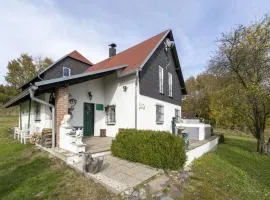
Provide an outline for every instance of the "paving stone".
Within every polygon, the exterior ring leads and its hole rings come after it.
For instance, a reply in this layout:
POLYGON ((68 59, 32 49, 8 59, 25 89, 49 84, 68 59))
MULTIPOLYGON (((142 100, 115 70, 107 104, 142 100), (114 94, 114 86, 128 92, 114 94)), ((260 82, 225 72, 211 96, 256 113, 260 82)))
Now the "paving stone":
POLYGON ((167 186, 169 182, 169 178, 165 175, 160 175, 162 176, 159 176, 156 178, 152 180, 148 183, 149 188, 149 192, 152 194, 157 193, 161 191, 167 186))
POLYGON ((172 198, 176 198, 181 196, 182 194, 180 190, 177 186, 173 185, 172 184, 170 191, 170 195, 172 198))
POLYGON ((171 197, 167 196, 162 196, 158 199, 161 200, 173 200, 171 197))
POLYGON ((124 192, 124 195, 129 196, 133 193, 134 189, 131 187, 127 188, 124 192))
POLYGON ((139 191, 139 195, 140 199, 146 199, 147 197, 147 193, 145 189, 146 188, 140 188, 139 191))

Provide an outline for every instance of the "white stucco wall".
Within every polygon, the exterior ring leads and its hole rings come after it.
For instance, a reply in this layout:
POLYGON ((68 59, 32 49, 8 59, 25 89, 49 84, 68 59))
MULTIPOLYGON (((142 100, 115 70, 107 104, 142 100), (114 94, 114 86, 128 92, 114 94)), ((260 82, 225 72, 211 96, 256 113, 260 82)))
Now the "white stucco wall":
MULTIPOLYGON (((84 107, 84 103, 104 104, 104 82, 103 78, 99 78, 101 79, 97 79, 88 81, 82 83, 69 86, 69 94, 73 96, 71 97, 77 100, 77 102, 72 113, 71 124, 74 126, 78 126, 83 127, 84 107), (88 94, 88 92, 91 92, 92 96, 92 100, 90 101, 88 94)), ((104 115, 105 117, 105 111, 100 111, 95 109, 94 118, 95 122, 94 133, 95 136, 99 136, 99 130, 103 128, 104 128, 105 120, 104 115)))
POLYGON ((95 109, 94 118, 95 122, 94 133, 95 136, 100 136, 100 129, 106 129, 106 135, 110 137, 115 137, 117 133, 119 128, 134 128, 135 126, 135 77, 133 76, 118 78, 117 77, 116 73, 111 75, 101 78, 84 82, 82 83, 69 86, 69 94, 78 101, 74 107, 73 116, 70 123, 74 126, 83 126, 83 106, 84 102, 98 104, 103 104, 104 106, 111 105, 116 105, 116 123, 113 125, 106 125, 106 116, 105 109, 101 111, 95 109), (90 101, 88 96, 88 92, 92 92, 92 100, 90 101), (127 86, 127 90, 125 93, 123 90, 123 85, 127 86))
POLYGON ((173 117, 175 117, 175 109, 176 109, 180 110, 180 115, 181 117, 181 106, 176 105, 162 101, 156 99, 141 95, 138 95, 138 124, 137 128, 140 129, 150 129, 154 130, 167 131, 171 132, 172 130, 172 126, 171 122, 173 117), (162 124, 157 124, 156 121, 156 106, 157 104, 165 106, 164 107, 164 123, 162 124))
MULTIPOLYGON (((41 104, 40 109, 40 121, 35 121, 35 103, 33 100, 31 104, 30 119, 30 131, 33 132, 41 132, 43 128, 50 128, 52 127, 51 114, 50 108, 41 104)), ((20 109, 21 115, 21 122, 20 126, 22 129, 26 129, 28 128, 29 110, 29 100, 26 101, 21 103, 21 111, 20 109)), ((45 94, 39 97, 38 97, 48 102, 49 100, 49 94, 45 94)), ((20 117, 19 120, 20 122, 20 117)))
POLYGON ((111 75, 105 78, 105 104, 108 105, 116 105, 116 124, 114 125, 106 125, 107 132, 110 136, 115 137, 116 133, 117 133, 119 128, 135 128, 135 77, 134 75, 117 79, 116 74, 111 75), (123 86, 127 86, 127 90, 123 92, 123 86))

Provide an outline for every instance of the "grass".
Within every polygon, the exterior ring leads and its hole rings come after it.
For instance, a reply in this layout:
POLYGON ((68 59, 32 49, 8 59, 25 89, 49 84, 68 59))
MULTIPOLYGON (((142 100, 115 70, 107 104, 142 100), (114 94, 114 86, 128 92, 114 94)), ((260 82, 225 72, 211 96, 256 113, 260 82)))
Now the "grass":
POLYGON ((61 161, 51 157, 46 153, 39 150, 33 145, 30 144, 26 145, 21 144, 17 141, 13 140, 8 134, 8 127, 15 126, 17 117, 0 117, 0 199, 60 199, 119 199, 119 197, 111 193, 99 184, 87 179, 73 170, 69 168, 61 161))
MULTIPOLYGON (((102 186, 91 181, 69 168, 62 162, 37 149, 32 145, 23 145, 11 138, 7 132, 8 127, 16 125, 15 117, 0 117, 0 199, 85 199, 119 199, 119 197, 109 192, 102 186)), ((229 135, 225 134, 225 144, 221 144, 215 152, 208 153, 200 159, 196 160, 192 168, 193 175, 188 180, 183 189, 183 199, 200 199, 211 200, 217 199, 221 200, 232 199, 245 199, 249 200, 258 199, 262 200, 270 199, 270 156, 256 154, 256 141, 251 137, 242 137, 229 135)))
POLYGON ((270 156, 264 155, 260 155, 256 153, 256 142, 253 138, 228 135, 225 135, 225 143, 219 145, 217 151, 209 153, 200 159, 196 160, 192 168, 193 175, 189 179, 187 183, 184 187, 184 199, 208 199, 206 200, 217 199, 223 200, 230 199, 240 199, 251 200, 258 199, 262 200, 270 199, 270 156))

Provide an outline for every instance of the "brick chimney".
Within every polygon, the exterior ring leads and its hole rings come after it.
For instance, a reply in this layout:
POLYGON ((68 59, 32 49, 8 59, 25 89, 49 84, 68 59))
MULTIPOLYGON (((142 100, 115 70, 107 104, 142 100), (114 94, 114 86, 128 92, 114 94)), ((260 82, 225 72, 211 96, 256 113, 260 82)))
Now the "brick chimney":
POLYGON ((116 54, 116 47, 115 49, 116 45, 117 44, 113 43, 108 46, 110 46, 109 51, 109 57, 115 56, 116 54))

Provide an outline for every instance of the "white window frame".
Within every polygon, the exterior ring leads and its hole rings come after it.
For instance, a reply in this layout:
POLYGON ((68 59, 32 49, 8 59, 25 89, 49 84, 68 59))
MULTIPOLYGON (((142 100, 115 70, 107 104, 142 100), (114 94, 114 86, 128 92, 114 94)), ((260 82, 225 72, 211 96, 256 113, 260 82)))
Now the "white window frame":
POLYGON ((172 74, 168 72, 168 79, 169 93, 169 97, 172 97, 173 96, 172 87, 173 82, 172 81, 172 74))
POLYGON ((156 123, 159 124, 163 124, 164 122, 164 106, 160 104, 156 104, 156 123))
POLYGON ((160 65, 159 67, 159 92, 162 94, 164 94, 163 86, 164 84, 164 70, 160 65))
POLYGON ((180 109, 175 109, 175 121, 179 123, 181 119, 181 114, 180 109))
POLYGON ((106 108, 106 121, 107 125, 115 125, 116 123, 116 106, 114 105, 108 105, 106 108))
POLYGON ((66 77, 70 76, 71 74, 71 69, 68 67, 63 67, 63 77, 66 77), (68 72, 68 75, 67 76, 65 75, 65 71, 67 68, 68 72))

